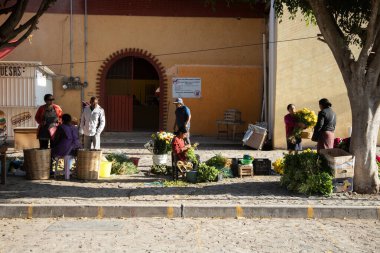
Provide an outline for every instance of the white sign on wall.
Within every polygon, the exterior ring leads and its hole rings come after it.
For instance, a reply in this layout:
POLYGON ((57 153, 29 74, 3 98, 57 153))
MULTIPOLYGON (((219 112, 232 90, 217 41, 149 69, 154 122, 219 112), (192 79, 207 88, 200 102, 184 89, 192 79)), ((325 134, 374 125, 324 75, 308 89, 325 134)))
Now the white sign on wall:
POLYGON ((172 88, 173 98, 200 98, 201 96, 201 78, 173 78, 172 80, 173 84, 172 88))
POLYGON ((0 77, 3 78, 13 78, 11 77, 17 78, 21 77, 30 78, 34 78, 35 76, 35 67, 27 67, 19 65, 16 65, 0 64, 0 77))

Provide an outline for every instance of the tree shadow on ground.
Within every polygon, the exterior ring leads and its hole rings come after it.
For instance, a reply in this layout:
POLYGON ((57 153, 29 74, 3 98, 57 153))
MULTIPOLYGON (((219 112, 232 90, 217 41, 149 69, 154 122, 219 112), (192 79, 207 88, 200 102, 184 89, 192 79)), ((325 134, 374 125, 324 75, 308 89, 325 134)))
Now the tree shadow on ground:
POLYGON ((225 200, 227 195, 232 198, 241 197, 258 197, 271 196, 274 198, 286 199, 295 197, 300 198, 307 198, 307 196, 293 194, 280 186, 278 180, 266 182, 230 182, 202 184, 191 184, 186 187, 162 187, 158 182, 157 186, 148 184, 150 183, 165 179, 165 177, 153 178, 134 178, 125 179, 115 182, 111 180, 94 183, 93 182, 71 181, 69 185, 65 185, 61 182, 57 182, 53 180, 39 181, 28 181, 22 178, 10 177, 7 185, 0 185, 0 202, 5 203, 11 200, 16 200, 22 198, 50 198, 55 199, 76 198, 80 199, 111 198, 141 199, 147 197, 157 196, 158 201, 160 196, 164 200, 173 200, 174 196, 186 196, 186 199, 198 199, 207 200, 208 195, 211 200, 225 200), (134 182, 143 183, 140 185, 129 187, 123 183, 136 183, 134 182))

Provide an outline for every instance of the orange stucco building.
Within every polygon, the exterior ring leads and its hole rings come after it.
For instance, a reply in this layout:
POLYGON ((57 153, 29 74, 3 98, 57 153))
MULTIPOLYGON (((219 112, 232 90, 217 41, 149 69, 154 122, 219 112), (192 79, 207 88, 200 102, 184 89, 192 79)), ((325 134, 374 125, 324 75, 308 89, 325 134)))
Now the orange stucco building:
MULTIPOLYGON (((172 79, 181 77, 201 79, 201 98, 184 98, 185 103, 192 109, 192 134, 205 135, 216 135, 216 120, 223 118, 223 112, 231 107, 242 112, 242 118, 246 123, 241 130, 245 129, 246 125, 260 120, 263 89, 263 55, 262 38, 266 31, 264 6, 259 5, 252 9, 244 5, 236 5, 230 8, 220 3, 214 8, 205 5, 203 0, 123 1, 103 1, 99 0, 87 1, 73 1, 72 10, 68 0, 57 1, 51 9, 40 18, 39 29, 33 32, 33 36, 19 46, 3 60, 8 61, 38 61, 46 65, 56 74, 53 85, 56 103, 60 104, 64 111, 79 117, 81 110, 81 100, 88 101, 91 96, 99 96, 101 106, 105 108, 107 120, 106 131, 153 131, 161 129, 171 130, 174 122, 174 110, 172 90, 172 79), (89 84, 83 89, 63 89, 70 77, 79 77, 81 82, 89 84)), ((31 16, 35 6, 30 6, 24 19, 31 16)))

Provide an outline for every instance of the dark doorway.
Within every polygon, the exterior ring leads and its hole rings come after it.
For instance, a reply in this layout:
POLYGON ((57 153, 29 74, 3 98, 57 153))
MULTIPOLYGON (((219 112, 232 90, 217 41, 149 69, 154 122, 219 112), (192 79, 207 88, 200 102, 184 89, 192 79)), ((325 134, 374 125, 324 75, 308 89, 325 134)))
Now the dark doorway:
POLYGON ((106 88, 107 104, 106 108, 107 122, 107 131, 121 132, 130 131, 157 131, 159 127, 159 103, 157 91, 159 87, 159 76, 153 65, 145 59, 133 56, 129 56, 121 59, 115 62, 108 71, 106 79, 106 88))

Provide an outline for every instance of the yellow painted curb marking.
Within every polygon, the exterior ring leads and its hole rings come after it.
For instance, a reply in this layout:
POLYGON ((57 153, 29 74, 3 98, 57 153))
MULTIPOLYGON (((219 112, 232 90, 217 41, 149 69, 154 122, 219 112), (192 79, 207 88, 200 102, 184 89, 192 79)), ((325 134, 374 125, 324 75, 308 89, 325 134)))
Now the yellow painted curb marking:
POLYGON ((173 218, 174 216, 174 208, 172 207, 167 207, 167 217, 169 218, 173 218))
POLYGON ((377 214, 379 221, 380 219, 380 206, 377 210, 377 214))
POLYGON ((307 218, 311 218, 310 219, 314 218, 314 211, 313 207, 309 206, 307 210, 307 218))
POLYGON ((244 211, 242 207, 240 206, 236 206, 236 217, 244 217, 244 211))
POLYGON ((30 219, 32 218, 33 214, 33 206, 28 206, 27 213, 27 218, 30 219))
POLYGON ((98 219, 102 219, 104 215, 104 212, 103 207, 99 206, 98 208, 98 212, 97 217, 98 219))

